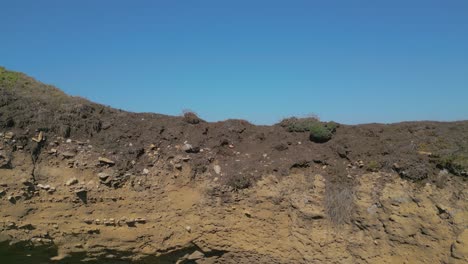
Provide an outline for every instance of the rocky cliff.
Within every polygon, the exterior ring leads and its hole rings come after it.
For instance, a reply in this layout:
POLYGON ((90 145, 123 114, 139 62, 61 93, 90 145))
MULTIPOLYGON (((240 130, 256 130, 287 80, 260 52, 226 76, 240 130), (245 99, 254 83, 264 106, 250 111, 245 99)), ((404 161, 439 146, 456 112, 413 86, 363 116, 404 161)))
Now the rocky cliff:
POLYGON ((181 263, 468 263, 468 191, 466 182, 468 173, 468 122, 413 122, 393 124, 372 124, 352 126, 320 122, 314 119, 288 119, 274 126, 256 126, 242 120, 230 120, 213 123, 206 122, 191 113, 176 117, 145 113, 131 113, 90 102, 82 98, 70 97, 54 87, 40 83, 25 75, 0 68, 0 258, 8 263, 181 263))

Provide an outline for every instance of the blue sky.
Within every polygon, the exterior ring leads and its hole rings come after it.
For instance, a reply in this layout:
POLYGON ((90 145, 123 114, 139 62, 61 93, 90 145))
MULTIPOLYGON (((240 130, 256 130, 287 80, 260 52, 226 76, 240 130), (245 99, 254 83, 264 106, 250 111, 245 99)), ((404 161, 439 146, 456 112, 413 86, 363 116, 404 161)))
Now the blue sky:
POLYGON ((272 124, 287 116, 317 114, 324 120, 333 120, 349 124, 375 122, 387 123, 408 120, 453 120, 468 119, 468 1, 418 1, 347 1, 277 1, 273 0, 199 1, 88 1, 15 0, 1 2, 0 64, 10 69, 24 72, 46 83, 53 84, 72 95, 79 95, 106 105, 137 112, 154 112, 177 115, 184 109, 192 109, 206 120, 215 121, 230 118, 242 118, 258 124, 272 124))

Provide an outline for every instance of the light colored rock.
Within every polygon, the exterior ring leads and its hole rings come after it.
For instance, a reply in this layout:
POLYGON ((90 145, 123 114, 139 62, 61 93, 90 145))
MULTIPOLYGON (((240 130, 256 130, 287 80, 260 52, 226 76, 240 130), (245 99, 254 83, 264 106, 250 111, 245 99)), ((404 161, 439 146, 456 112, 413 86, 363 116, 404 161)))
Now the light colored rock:
POLYGON ((70 186, 78 183, 78 180, 76 178, 72 178, 68 180, 65 184, 66 186, 70 186))
POLYGON ((115 162, 107 158, 103 157, 99 157, 98 160, 99 162, 103 164, 114 165, 115 163, 115 162))
POLYGON ((194 147, 190 144, 186 143, 182 146, 181 150, 182 150, 187 152, 189 151, 194 147))
POLYGON ((7 132, 4 134, 4 138, 7 139, 13 139, 15 135, 13 132, 7 132))
POLYGON ((57 153, 57 149, 53 148, 49 150, 48 153, 51 154, 56 154, 57 153))
POLYGON ((137 223, 143 224, 146 223, 146 219, 144 218, 137 217, 139 218, 135 218, 134 221, 137 223))
POLYGON ((145 170, 144 168, 142 173, 145 175, 149 174, 149 170, 145 168, 145 170))
POLYGON ((49 187, 45 187, 49 185, 37 184, 37 185, 38 188, 46 190, 50 188, 50 185, 49 187))
POLYGON ((197 260, 202 259, 206 256, 203 253, 197 250, 195 251, 187 257, 187 260, 197 260))
POLYGON ((102 172, 97 174, 99 175, 98 176, 101 181, 103 181, 107 180, 110 176, 110 174, 102 172))
POLYGON ((43 132, 41 131, 40 131, 37 137, 32 138, 32 140, 38 143, 43 142, 41 141, 45 140, 45 137, 43 132))
POLYGON ((221 167, 219 165, 215 165, 214 164, 213 169, 215 172, 215 173, 219 175, 221 172, 221 167))

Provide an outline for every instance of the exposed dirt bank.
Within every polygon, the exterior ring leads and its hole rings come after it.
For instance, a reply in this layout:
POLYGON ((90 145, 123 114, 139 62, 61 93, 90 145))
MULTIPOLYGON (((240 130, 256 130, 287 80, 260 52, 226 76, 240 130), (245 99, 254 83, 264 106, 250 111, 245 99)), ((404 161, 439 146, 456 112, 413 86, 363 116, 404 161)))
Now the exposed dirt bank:
POLYGON ((289 120, 273 126, 256 126, 242 120, 230 120, 214 123, 205 122, 190 113, 183 117, 129 113, 66 95, 56 88, 42 84, 27 76, 0 69, 0 255, 14 263, 73 263, 85 260, 103 263, 432 263, 466 263, 468 256, 468 209, 466 181, 468 169, 468 122, 411 122, 385 125, 373 124, 355 126, 323 124, 312 120, 289 120), (312 134, 316 127, 327 135, 326 140, 315 140, 312 134))

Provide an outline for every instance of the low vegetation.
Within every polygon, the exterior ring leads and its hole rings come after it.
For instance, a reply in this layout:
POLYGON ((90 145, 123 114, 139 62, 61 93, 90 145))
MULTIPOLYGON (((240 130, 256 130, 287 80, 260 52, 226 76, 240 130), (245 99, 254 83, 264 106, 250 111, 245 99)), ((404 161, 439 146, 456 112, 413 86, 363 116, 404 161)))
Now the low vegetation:
POLYGON ((14 87, 18 81, 20 77, 20 73, 9 71, 2 67, 0 67, 0 86, 3 86, 10 89, 14 87))
POLYGON ((437 165, 441 168, 447 169, 449 172, 455 175, 462 176, 468 176, 468 154, 464 153, 460 153, 462 154, 453 154, 439 157, 438 162, 437 160, 437 165))
POLYGON ((334 122, 322 122, 316 117, 300 118, 293 117, 282 120, 279 125, 284 127, 290 132, 310 132, 310 140, 317 143, 324 143, 330 140, 335 132, 339 125, 338 123, 334 122))
POLYGON ((353 213, 355 209, 354 198, 354 190, 350 186, 333 183, 327 183, 327 187, 325 193, 324 206, 325 204, 325 210, 331 221, 333 223, 336 225, 341 225, 350 222, 353 213))
POLYGON ((252 186, 252 180, 246 176, 241 174, 236 174, 238 175, 233 175, 232 177, 228 178, 226 184, 232 188, 233 188, 234 191, 237 191, 248 188, 252 186))

